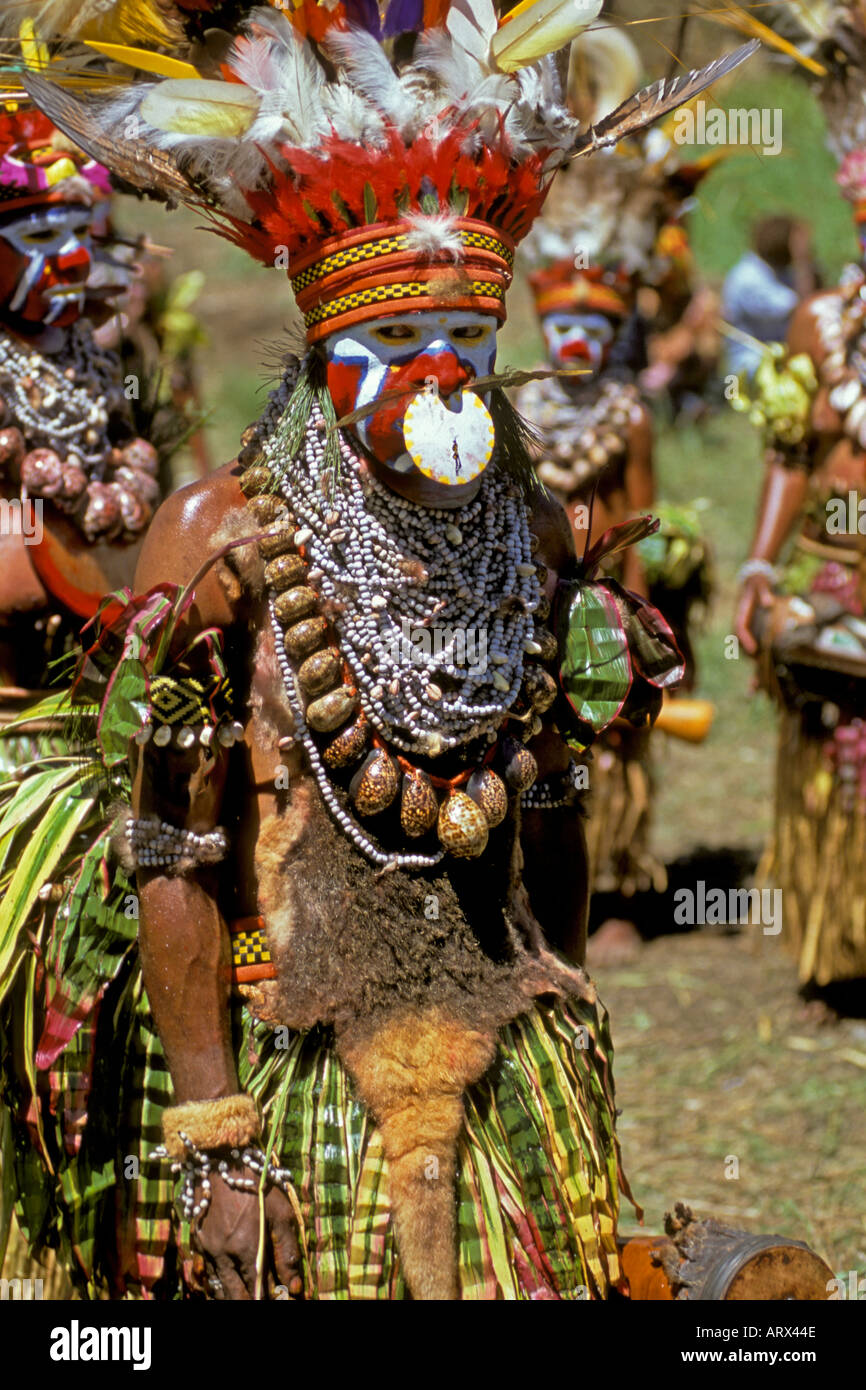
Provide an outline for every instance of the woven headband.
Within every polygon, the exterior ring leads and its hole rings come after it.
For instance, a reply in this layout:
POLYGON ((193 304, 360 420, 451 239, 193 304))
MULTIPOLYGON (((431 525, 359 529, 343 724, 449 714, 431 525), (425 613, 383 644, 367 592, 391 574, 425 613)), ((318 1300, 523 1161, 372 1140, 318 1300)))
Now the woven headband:
POLYGON ((414 224, 394 222, 363 226, 320 243, 313 253, 292 263, 291 282, 311 343, 352 324, 414 309, 459 309, 492 314, 502 321, 506 318, 505 295, 511 281, 515 246, 508 235, 476 219, 460 218, 453 223, 463 248, 457 261, 448 249, 427 253, 418 248, 414 224))
POLYGON ((629 311, 627 303, 621 294, 610 286, 584 279, 576 279, 567 284, 549 286, 535 290, 535 305, 539 316, 555 313, 584 312, 593 311, 617 317, 626 317, 629 311))

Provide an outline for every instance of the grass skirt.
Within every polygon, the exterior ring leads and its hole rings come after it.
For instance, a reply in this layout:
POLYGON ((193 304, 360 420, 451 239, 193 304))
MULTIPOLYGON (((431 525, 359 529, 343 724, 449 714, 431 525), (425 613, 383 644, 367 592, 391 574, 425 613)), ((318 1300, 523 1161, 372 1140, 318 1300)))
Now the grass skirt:
POLYGON ((814 708, 800 711, 781 705, 777 767, 774 834, 758 876, 782 891, 783 940, 790 953, 798 960, 800 982, 824 986, 836 981, 866 976, 866 808, 861 800, 853 808, 845 802, 843 787, 826 767, 824 753, 827 732, 815 727, 814 708))
POLYGON ((665 867, 649 852, 649 837, 651 822, 652 781, 648 730, 617 729, 599 739, 589 766, 589 795, 585 825, 592 891, 596 893, 618 893, 627 898, 651 888, 663 893, 667 882, 665 867))

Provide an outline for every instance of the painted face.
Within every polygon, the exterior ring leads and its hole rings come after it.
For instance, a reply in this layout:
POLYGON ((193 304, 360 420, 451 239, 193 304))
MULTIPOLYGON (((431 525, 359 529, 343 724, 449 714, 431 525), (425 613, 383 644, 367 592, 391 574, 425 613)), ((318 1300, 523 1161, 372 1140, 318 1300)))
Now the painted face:
POLYGON ((611 320, 603 314, 581 314, 552 313, 544 316, 541 322, 542 330, 551 362, 558 367, 590 368, 593 375, 597 374, 607 359, 615 336, 615 329, 611 320))
POLYGON ((353 426, 364 448, 378 461, 403 474, 416 467, 426 476, 440 483, 465 484, 483 470, 493 451, 493 425, 483 400, 465 387, 474 379, 491 373, 495 362, 497 319, 487 314, 430 310, 379 319, 331 334, 324 342, 328 386, 339 417, 380 400, 381 406, 353 426), (381 399, 401 387, 404 393, 391 399, 381 399))
POLYGON ((68 326, 80 316, 84 301, 84 290, 91 263, 90 236, 92 213, 86 205, 69 203, 31 209, 0 223, 0 310, 5 316, 30 324, 68 326))

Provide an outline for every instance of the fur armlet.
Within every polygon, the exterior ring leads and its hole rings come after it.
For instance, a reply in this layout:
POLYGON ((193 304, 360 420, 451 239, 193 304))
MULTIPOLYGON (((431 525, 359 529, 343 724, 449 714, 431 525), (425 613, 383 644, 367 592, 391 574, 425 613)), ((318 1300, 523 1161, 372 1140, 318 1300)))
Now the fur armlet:
POLYGON ((163 1132, 165 1147, 170 1159, 183 1161, 188 1155, 181 1134, 185 1135, 199 1150, 206 1151, 222 1148, 240 1148, 258 1139, 260 1131, 258 1108, 253 1098, 244 1092, 212 1101, 191 1102, 166 1110, 163 1117, 163 1132))

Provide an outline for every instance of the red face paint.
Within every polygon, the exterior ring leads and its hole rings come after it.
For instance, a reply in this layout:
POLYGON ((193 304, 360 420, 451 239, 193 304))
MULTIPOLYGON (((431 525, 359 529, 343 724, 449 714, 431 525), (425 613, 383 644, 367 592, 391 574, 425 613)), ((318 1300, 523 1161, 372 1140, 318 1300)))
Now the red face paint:
POLYGON ((0 224, 0 309, 6 319, 28 325, 47 324, 68 326, 81 315, 83 304, 82 290, 90 272, 91 262, 89 244, 90 210, 76 205, 55 205, 36 209, 0 224))

